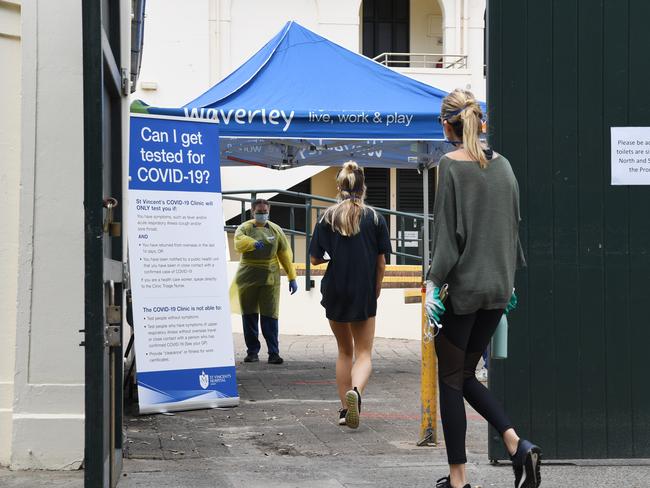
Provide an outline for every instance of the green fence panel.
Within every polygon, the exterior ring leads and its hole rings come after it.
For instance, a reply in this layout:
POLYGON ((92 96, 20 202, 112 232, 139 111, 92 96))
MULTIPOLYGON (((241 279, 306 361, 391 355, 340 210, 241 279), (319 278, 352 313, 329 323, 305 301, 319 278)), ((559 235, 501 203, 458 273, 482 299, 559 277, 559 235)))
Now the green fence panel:
MULTIPOLYGON (((650 126, 650 37, 647 33, 650 5, 647 0, 488 0, 488 110, 491 145, 510 159, 520 184, 522 216, 521 236, 529 266, 518 274, 516 284, 521 305, 510 317, 509 359, 491 363, 490 386, 504 404, 519 433, 542 445, 546 458, 557 459, 650 457, 650 390, 647 375, 650 344, 650 319, 645 308, 650 296, 650 187, 610 186, 610 126, 650 126)), ((507 459, 497 432, 490 431, 489 458, 507 459)))

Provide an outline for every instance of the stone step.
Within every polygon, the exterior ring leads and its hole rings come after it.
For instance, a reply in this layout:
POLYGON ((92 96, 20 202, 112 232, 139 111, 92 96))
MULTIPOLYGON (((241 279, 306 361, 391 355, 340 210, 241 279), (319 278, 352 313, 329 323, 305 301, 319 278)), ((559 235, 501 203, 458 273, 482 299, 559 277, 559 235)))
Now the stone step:
MULTIPOLYGON (((421 303, 421 288, 422 284, 421 267, 416 265, 387 265, 382 287, 386 289, 404 289, 404 295, 405 303, 421 303)), ((321 265, 311 266, 311 276, 323 276, 327 267, 326 263, 321 265)), ((305 276, 305 263, 295 263, 294 265, 298 276, 305 276)), ((285 270, 281 270, 282 276, 286 275, 285 270)))
MULTIPOLYGON (((419 287, 421 283, 421 266, 413 265, 386 265, 385 277, 395 277, 402 278, 406 281, 413 282, 418 282, 417 287, 419 287)), ((328 264, 321 264, 323 265, 311 266, 311 276, 320 276, 324 275, 327 265, 328 264)), ((298 276, 304 276, 306 267, 304 263, 295 263, 294 266, 298 276)), ((285 274, 283 270, 281 272, 284 276, 285 274)))

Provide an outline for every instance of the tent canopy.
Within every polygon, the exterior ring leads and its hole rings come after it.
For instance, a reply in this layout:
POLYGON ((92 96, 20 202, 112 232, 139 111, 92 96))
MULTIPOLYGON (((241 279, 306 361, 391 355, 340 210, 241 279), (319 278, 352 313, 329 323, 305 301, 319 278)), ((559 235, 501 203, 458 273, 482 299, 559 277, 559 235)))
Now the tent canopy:
POLYGON ((400 74, 374 61, 331 42, 290 20, 280 32, 246 62, 222 81, 181 108, 150 107, 138 101, 133 110, 155 114, 214 119, 220 126, 222 164, 248 163, 281 168, 307 164, 329 165, 349 156, 368 166, 391 167, 415 167, 425 161, 437 160, 441 152, 442 128, 437 119, 445 92, 400 74))

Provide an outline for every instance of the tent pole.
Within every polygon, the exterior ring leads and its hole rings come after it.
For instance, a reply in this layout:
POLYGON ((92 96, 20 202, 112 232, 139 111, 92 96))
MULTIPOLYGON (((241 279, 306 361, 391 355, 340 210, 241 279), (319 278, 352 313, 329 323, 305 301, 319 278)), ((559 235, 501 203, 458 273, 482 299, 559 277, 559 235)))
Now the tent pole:
MULTIPOLYGON (((421 163, 423 178, 423 246, 422 275, 424 282, 428 271, 429 263, 430 237, 429 232, 430 228, 429 221, 429 211, 430 207, 429 202, 429 156, 421 163)), ((417 146, 418 153, 430 155, 429 144, 425 142, 419 142, 417 146)))
MULTIPOLYGON (((425 308, 426 289, 423 283, 421 291, 421 328, 422 332, 421 349, 421 409, 421 421, 418 446, 428 446, 435 445, 437 441, 437 368, 433 343, 428 335, 428 320, 425 308)), ((423 178, 423 245, 422 270, 423 282, 426 278, 429 265, 429 228, 429 161, 425 160, 421 165, 423 178)), ((418 152, 422 153, 422 146, 426 143, 418 143, 418 152)))
POLYGON ((429 264, 429 248, 430 244, 429 237, 429 192, 429 170, 426 162, 423 168, 423 219, 423 249, 422 270, 423 282, 426 277, 429 264))

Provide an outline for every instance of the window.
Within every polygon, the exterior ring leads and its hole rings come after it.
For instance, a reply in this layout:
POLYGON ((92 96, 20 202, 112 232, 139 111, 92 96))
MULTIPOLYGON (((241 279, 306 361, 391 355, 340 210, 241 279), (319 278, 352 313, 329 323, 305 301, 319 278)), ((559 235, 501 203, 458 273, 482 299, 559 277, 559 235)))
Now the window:
POLYGON ((410 28, 409 15, 409 1, 403 0, 363 0, 363 54, 369 58, 373 58, 385 52, 409 52, 409 32, 410 28))

